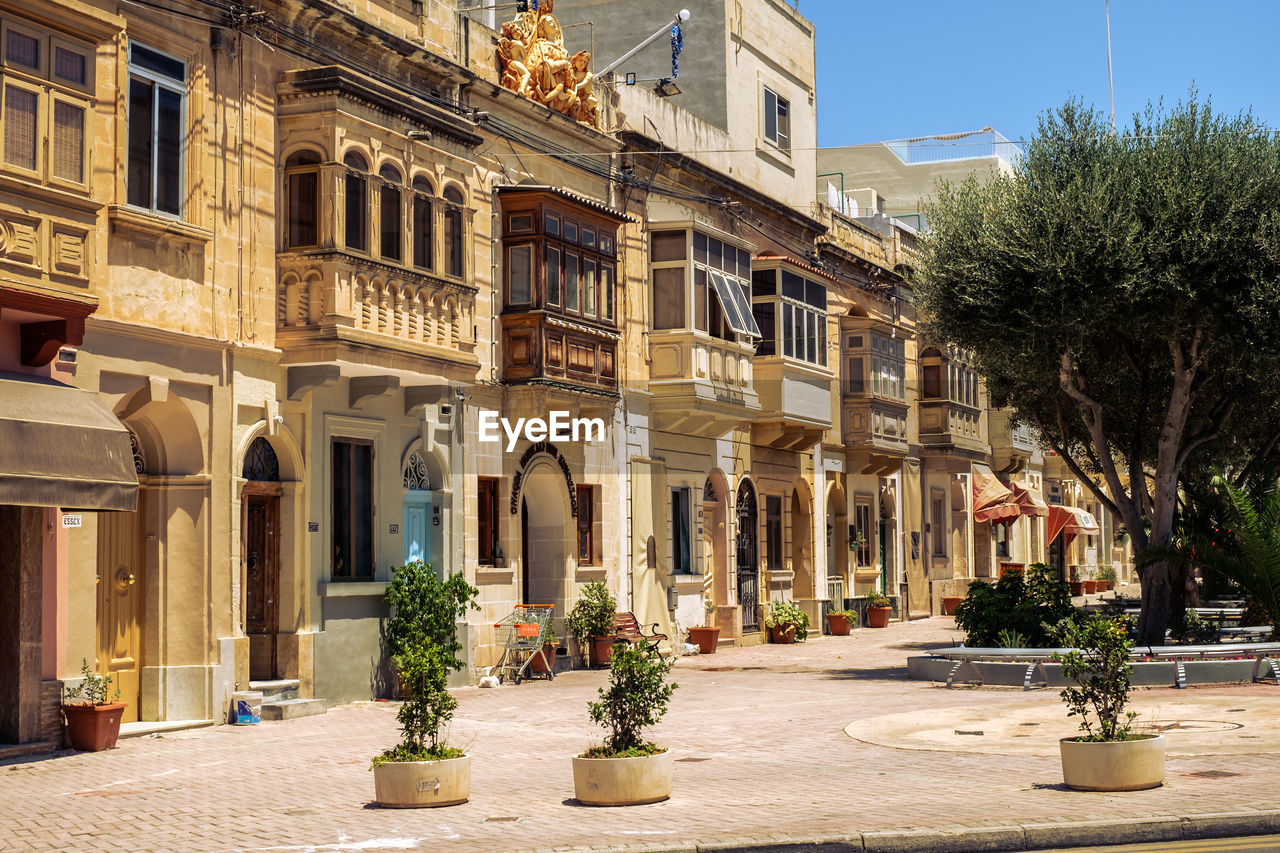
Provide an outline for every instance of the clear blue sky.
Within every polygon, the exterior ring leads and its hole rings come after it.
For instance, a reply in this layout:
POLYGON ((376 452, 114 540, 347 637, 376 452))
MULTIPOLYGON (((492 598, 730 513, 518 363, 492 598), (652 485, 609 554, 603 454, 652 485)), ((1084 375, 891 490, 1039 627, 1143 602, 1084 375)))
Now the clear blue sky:
MULTIPOLYGON (((799 11, 817 26, 819 145, 832 146, 979 129, 989 125, 1013 140, 1034 133, 1038 113, 1061 104, 1070 95, 1080 96, 1105 113, 1108 108, 1104 0, 918 0, 902 3, 856 0, 799 0, 799 11)), ((1184 97, 1193 82, 1218 110, 1233 113, 1249 107, 1268 126, 1280 128, 1280 2, 1270 0, 1110 0, 1111 32, 1117 125, 1162 95, 1168 103, 1184 97)))

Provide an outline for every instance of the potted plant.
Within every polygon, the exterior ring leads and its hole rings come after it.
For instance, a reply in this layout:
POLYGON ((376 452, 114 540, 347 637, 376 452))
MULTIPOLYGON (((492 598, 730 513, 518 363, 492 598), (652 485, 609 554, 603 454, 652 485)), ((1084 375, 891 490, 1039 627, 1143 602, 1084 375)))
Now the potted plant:
POLYGON ((866 608, 868 626, 872 628, 884 628, 888 625, 892 612, 892 599, 880 592, 873 591, 866 596, 866 608))
POLYGON ((943 615, 954 615, 957 607, 964 601, 964 597, 958 596, 948 596, 941 599, 943 615))
POLYGON ((1072 649, 1064 654, 1055 653, 1054 660, 1061 662, 1063 675, 1076 684, 1060 693, 1068 708, 1068 716, 1080 716, 1081 735, 1060 740, 1060 751, 1065 784, 1072 789, 1094 791, 1125 791, 1152 788, 1162 784, 1165 770, 1165 738, 1161 735, 1133 733, 1133 722, 1138 716, 1136 712, 1125 712, 1131 686, 1130 656, 1132 647, 1127 620, 1097 618, 1079 624, 1065 623, 1061 640, 1072 649))
POLYGON ((1108 591, 1113 590, 1117 581, 1117 572, 1112 564, 1105 564, 1098 567, 1098 577, 1103 586, 1102 591, 1108 591))
POLYGON ((856 611, 846 610, 833 610, 826 613, 829 633, 838 636, 846 636, 850 634, 851 628, 857 617, 856 611))
POLYGON ((678 685, 666 681, 673 662, 664 660, 657 652, 619 641, 611 652, 609 686, 597 690, 601 701, 588 703, 591 720, 602 725, 610 732, 604 743, 573 758, 575 795, 582 804, 609 806, 646 804, 667 799, 671 791, 672 755, 667 749, 645 740, 642 732, 658 722, 665 713, 672 694, 678 685))
MULTIPOLYGON (((701 654, 714 654, 718 645, 719 626, 709 624, 702 626, 694 626, 689 629, 689 641, 697 645, 701 654)), ((716 608, 715 602, 706 599, 703 606, 709 622, 714 619, 716 608)))
POLYGON ((542 654, 533 654, 530 664, 530 670, 535 673, 543 673, 554 672, 554 666, 558 640, 554 631, 553 623, 551 618, 547 618, 541 623, 540 636, 542 647, 542 654))
POLYGON ((68 741, 73 749, 84 751, 100 751, 114 748, 117 742, 123 712, 128 703, 119 702, 120 691, 117 687, 108 700, 108 692, 112 683, 112 676, 100 676, 90 669, 86 659, 82 659, 82 681, 77 686, 64 689, 64 698, 61 709, 65 721, 68 741))
POLYGON ((763 624, 770 629, 772 642, 786 644, 806 640, 809 619, 806 613, 792 601, 778 600, 771 602, 763 624))
POLYGON ((386 648, 398 671, 407 696, 397 715, 403 735, 402 742, 373 759, 376 803, 390 807, 429 807, 451 805, 468 801, 470 790, 470 755, 446 744, 442 732, 458 703, 447 690, 448 675, 466 665, 457 656, 462 648, 456 637, 456 625, 476 603, 477 590, 469 585, 460 572, 441 581, 430 566, 417 560, 395 568, 385 596, 390 612, 385 627, 386 648))
POLYGON ((596 665, 608 662, 613 644, 614 622, 616 611, 616 601, 604 583, 599 581, 591 581, 584 584, 581 597, 576 601, 566 617, 566 628, 575 638, 585 658, 590 647, 590 664, 596 665))
POLYGON ((851 526, 848 544, 848 551, 854 551, 866 545, 867 541, 865 536, 855 528, 851 526))

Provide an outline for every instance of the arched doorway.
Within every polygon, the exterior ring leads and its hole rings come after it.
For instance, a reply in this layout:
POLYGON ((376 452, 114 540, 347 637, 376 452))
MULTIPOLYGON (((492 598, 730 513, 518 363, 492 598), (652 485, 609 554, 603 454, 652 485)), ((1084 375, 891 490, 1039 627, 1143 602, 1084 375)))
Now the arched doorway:
POLYGON ((729 605, 731 587, 728 570, 727 523, 728 490, 724 475, 717 469, 713 469, 705 479, 703 491, 703 552, 705 563, 704 574, 709 580, 708 598, 717 606, 729 605))
POLYGON ((136 511, 132 512, 104 512, 98 514, 97 648, 97 671, 111 676, 126 707, 121 718, 124 723, 140 719, 146 586, 144 535, 146 484, 149 460, 136 434, 131 431, 130 436, 135 468, 140 484, 136 511))
POLYGON ((403 559, 405 563, 416 561, 432 564, 437 575, 443 579, 443 565, 436 565, 433 523, 439 525, 439 520, 433 522, 433 513, 439 513, 440 507, 433 506, 432 483, 426 460, 416 448, 407 455, 402 466, 403 508, 403 559))
POLYGON ((556 616, 563 616, 568 594, 568 585, 576 542, 576 533, 564 477, 561 471, 544 457, 533 461, 526 470, 522 486, 521 513, 522 601, 527 604, 554 604, 556 616))
POLYGON ((241 472, 246 482, 242 494, 242 543, 245 577, 245 630, 249 643, 251 681, 274 679, 278 677, 278 638, 280 623, 280 498, 282 494, 279 461, 268 439, 260 435, 249 445, 241 472))
POLYGON ((736 504, 736 556, 738 603, 740 607, 743 631, 759 631, 759 572, 757 539, 758 535, 757 504, 755 491, 749 480, 744 479, 739 486, 736 504))
POLYGON ((802 480, 793 489, 791 500, 791 562, 793 574, 792 589, 792 598, 798 600, 811 600, 817 597, 814 584, 812 560, 812 518, 808 487, 802 480))
POLYGON ((826 503, 827 565, 827 596, 832 602, 833 608, 842 609, 847 580, 849 548, 848 543, 849 538, 847 501, 845 491, 839 480, 830 482, 826 503))

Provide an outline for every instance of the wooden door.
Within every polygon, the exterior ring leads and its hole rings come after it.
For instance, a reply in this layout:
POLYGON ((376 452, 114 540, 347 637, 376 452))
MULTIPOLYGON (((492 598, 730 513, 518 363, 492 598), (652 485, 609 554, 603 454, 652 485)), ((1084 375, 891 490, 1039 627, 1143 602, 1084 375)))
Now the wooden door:
POLYGON ((144 616, 144 567, 143 546, 144 492, 139 492, 137 512, 103 512, 98 514, 98 592, 97 625, 98 631, 97 672, 112 676, 111 692, 120 689, 119 701, 127 703, 122 718, 123 723, 139 720, 140 692, 140 673, 142 665, 142 632, 144 616))
POLYGON ((277 679, 277 636, 279 624, 278 495, 246 494, 243 550, 246 576, 246 632, 250 646, 250 680, 277 679))

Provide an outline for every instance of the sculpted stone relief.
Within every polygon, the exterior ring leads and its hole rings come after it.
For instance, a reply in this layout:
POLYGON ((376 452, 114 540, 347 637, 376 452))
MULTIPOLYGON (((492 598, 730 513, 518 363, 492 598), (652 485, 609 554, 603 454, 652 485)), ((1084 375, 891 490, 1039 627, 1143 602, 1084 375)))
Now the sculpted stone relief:
POLYGON ((588 126, 598 127, 598 101, 593 92, 593 76, 589 69, 591 57, 587 50, 570 55, 564 46, 562 30, 553 12, 555 0, 539 0, 529 11, 518 13, 515 19, 504 23, 497 50, 502 74, 501 82, 504 87, 537 101, 588 126))

